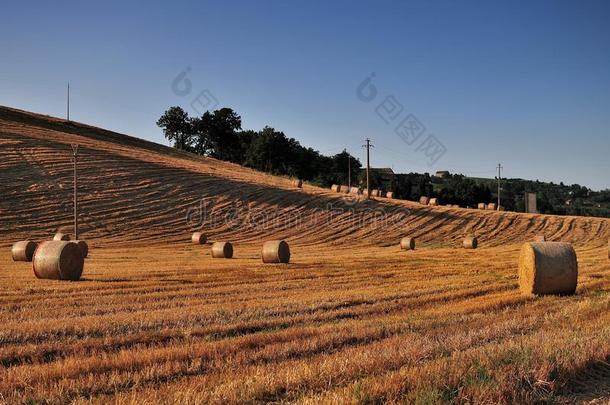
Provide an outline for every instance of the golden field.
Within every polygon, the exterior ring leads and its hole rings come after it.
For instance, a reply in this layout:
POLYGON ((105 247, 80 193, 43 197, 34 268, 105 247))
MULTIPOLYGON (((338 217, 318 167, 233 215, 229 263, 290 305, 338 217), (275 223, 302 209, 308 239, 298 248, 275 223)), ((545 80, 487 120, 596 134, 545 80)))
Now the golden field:
POLYGON ((188 155, 165 147, 82 125, 3 108, 0 112, 1 227, 0 232, 0 401, 11 403, 253 403, 265 402, 326 403, 569 403, 588 402, 601 403, 610 397, 610 262, 607 249, 610 219, 563 217, 425 206, 398 200, 353 201, 335 193, 307 185, 295 190, 287 179, 270 176, 227 163, 188 155), (26 238, 46 240, 58 229, 70 231, 72 180, 70 143, 81 144, 80 178, 82 238, 89 242, 90 251, 81 282, 36 280, 29 263, 11 262, 10 243, 26 238), (517 289, 516 266, 520 245, 541 232, 550 240, 573 242, 579 259, 579 284, 575 296, 522 297, 517 289), (282 237, 290 243, 292 255, 289 265, 264 265, 259 258, 262 241, 282 237), (203 229, 211 240, 233 241, 236 256, 231 260, 211 259, 209 247, 189 244, 191 231, 203 229), (479 237, 479 250, 460 249, 462 236, 473 232, 479 237), (398 242, 403 235, 417 238, 416 251, 399 251, 398 242))

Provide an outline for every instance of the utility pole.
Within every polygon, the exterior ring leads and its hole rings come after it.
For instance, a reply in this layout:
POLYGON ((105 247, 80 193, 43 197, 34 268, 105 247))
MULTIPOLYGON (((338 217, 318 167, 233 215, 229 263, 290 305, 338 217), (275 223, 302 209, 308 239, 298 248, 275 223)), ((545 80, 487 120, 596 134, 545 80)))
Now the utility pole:
POLYGON ((501 171, 503 168, 500 163, 499 163, 497 167, 498 171, 498 181, 497 200, 497 208, 498 212, 500 210, 501 198, 501 171))
POLYGON ((370 197, 370 174, 369 176, 370 168, 370 148, 375 146, 373 146, 370 142, 370 138, 365 138, 366 144, 362 147, 366 148, 367 158, 366 179, 367 180, 366 197, 368 200, 370 197))
POLYGON ((70 85, 68 81, 67 92, 67 121, 70 121, 70 85))
POLYGON ((348 189, 351 189, 351 156, 348 152, 348 189))
POLYGON ((78 240, 78 218, 77 211, 78 207, 77 190, 77 166, 78 148, 78 144, 72 144, 73 156, 74 167, 73 168, 74 184, 73 197, 73 205, 74 213, 73 211, 74 229, 74 236, 75 240, 78 240))

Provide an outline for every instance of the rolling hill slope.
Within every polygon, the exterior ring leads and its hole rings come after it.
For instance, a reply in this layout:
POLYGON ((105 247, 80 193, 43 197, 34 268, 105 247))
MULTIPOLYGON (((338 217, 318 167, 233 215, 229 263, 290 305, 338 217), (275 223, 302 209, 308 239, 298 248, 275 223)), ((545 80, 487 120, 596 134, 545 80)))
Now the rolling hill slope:
POLYGON ((440 207, 424 207, 412 202, 383 199, 357 202, 323 189, 306 185, 303 190, 293 188, 289 180, 264 174, 234 164, 194 155, 139 139, 81 124, 3 107, 0 111, 0 171, 2 175, 0 209, 0 244, 6 245, 23 238, 44 239, 60 228, 71 232, 72 209, 72 181, 71 144, 79 143, 80 236, 96 245, 139 244, 157 244, 186 241, 190 232, 200 228, 215 236, 236 241, 254 241, 264 237, 280 237, 305 245, 324 243, 390 245, 406 234, 414 235, 421 242, 442 247, 457 243, 466 232, 476 232, 483 244, 491 246, 531 239, 535 234, 544 233, 550 240, 565 240, 580 244, 591 242, 601 244, 610 236, 610 220, 605 219, 490 212, 440 207))
POLYGON ((609 219, 536 215, 423 206, 413 202, 393 200, 359 201, 308 185, 296 190, 288 180, 97 128, 6 108, 0 110, 0 403, 148 404, 337 403, 566 403, 608 402, 610 395, 610 271, 606 245, 610 232, 609 219), (36 279, 30 263, 12 262, 8 245, 23 238, 48 239, 58 228, 72 232, 72 180, 71 147, 74 142, 80 144, 80 216, 82 236, 93 247, 79 283, 36 279), (576 295, 533 298, 521 295, 517 287, 516 261, 521 243, 542 232, 550 239, 574 242, 580 265, 576 295), (290 264, 272 265, 260 263, 260 241, 278 237, 289 239, 292 253, 290 264), (209 247, 189 243, 190 232, 201 227, 214 240, 232 240, 237 252, 232 260, 210 258, 209 247), (481 242, 477 251, 458 248, 465 232, 476 232, 481 242), (404 234, 417 237, 417 250, 400 251, 396 243, 404 234))

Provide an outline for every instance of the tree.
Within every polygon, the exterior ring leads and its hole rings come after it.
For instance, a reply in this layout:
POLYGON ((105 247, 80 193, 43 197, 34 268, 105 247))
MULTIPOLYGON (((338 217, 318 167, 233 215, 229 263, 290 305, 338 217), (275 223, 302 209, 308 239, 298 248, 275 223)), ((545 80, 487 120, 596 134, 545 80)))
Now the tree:
POLYGON ((206 111, 201 118, 195 119, 193 124, 196 135, 195 151, 200 154, 210 156, 218 159, 239 162, 243 162, 243 153, 237 131, 241 129, 241 117, 230 108, 222 108, 212 112, 206 111))
POLYGON ((159 119, 156 124, 163 129, 163 132, 166 139, 174 142, 174 147, 183 150, 192 150, 193 130, 193 124, 187 113, 180 106, 174 106, 165 111, 165 112, 159 119))
POLYGON ((255 169, 276 174, 287 174, 287 164, 286 166, 287 156, 290 152, 290 145, 284 133, 276 131, 270 127, 265 127, 253 140, 250 147, 246 153, 245 160, 246 165, 255 169))
POLYGON ((348 175, 351 171, 351 184, 355 184, 362 167, 361 162, 355 157, 351 155, 344 149, 343 151, 333 156, 331 164, 332 169, 332 183, 348 185, 348 175))

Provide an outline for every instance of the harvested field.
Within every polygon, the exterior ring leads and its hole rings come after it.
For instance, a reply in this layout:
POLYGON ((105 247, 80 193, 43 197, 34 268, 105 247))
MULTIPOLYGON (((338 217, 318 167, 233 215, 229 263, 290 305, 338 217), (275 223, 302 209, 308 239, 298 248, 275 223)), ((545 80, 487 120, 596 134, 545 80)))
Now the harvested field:
POLYGON ((9 403, 226 403, 293 402, 302 404, 403 402, 408 403, 476 402, 486 403, 602 401, 610 396, 599 379, 606 374, 610 352, 610 263, 608 259, 609 219, 565 217, 428 206, 402 200, 363 200, 357 203, 348 196, 308 185, 296 191, 291 181, 97 129, 0 108, 0 171, 9 181, 2 182, 0 244, 0 400, 9 403), (70 143, 81 143, 81 228, 79 236, 91 247, 80 282, 36 280, 29 262, 12 262, 10 247, 18 239, 46 240, 71 221, 71 182, 70 143), (517 262, 521 245, 539 235, 574 244, 579 264, 578 287, 574 296, 523 297, 518 290, 517 262), (214 240, 231 240, 237 252, 232 260, 213 260, 207 247, 190 243, 191 233, 202 229, 214 240), (290 264, 268 266, 260 260, 262 242, 282 238, 290 244, 290 264), (407 234, 417 239, 417 250, 400 255, 399 239, 407 234), (475 250, 461 249, 463 235, 475 232, 481 246, 475 250))

